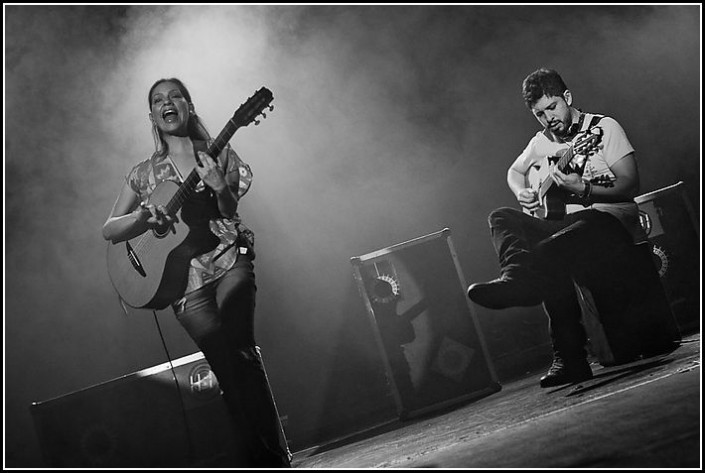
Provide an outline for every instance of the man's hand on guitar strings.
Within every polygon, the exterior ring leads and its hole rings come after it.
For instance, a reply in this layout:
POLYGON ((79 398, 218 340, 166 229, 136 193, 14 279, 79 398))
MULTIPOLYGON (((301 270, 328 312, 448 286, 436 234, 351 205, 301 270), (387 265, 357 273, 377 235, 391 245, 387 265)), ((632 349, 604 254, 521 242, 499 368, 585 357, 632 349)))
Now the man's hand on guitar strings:
POLYGON ((584 185, 582 178, 576 173, 565 174, 554 166, 551 166, 550 172, 550 176, 559 187, 573 193, 578 193, 583 191, 584 185))

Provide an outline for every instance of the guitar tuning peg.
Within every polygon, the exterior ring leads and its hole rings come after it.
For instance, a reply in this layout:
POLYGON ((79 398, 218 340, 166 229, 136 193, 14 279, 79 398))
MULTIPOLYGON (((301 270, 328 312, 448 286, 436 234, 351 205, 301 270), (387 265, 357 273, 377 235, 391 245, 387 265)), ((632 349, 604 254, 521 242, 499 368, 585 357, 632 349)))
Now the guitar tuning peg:
POLYGON ((260 124, 260 121, 256 119, 254 121, 254 125, 256 126, 260 124))
POLYGON ((268 107, 269 111, 273 111, 274 109, 274 105, 269 105, 268 107))
POLYGON ((263 112, 261 113, 262 117, 266 119, 266 114, 263 112))

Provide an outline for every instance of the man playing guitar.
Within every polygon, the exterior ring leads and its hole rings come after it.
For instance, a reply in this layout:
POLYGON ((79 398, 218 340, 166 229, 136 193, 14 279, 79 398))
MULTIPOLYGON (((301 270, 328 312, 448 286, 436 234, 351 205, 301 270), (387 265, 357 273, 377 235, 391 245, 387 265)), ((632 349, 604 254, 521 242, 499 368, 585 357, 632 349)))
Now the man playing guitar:
POLYGON ((529 75, 523 82, 523 97, 528 108, 542 126, 509 168, 506 181, 523 209, 501 208, 493 211, 488 218, 493 243, 500 262, 501 276, 493 281, 472 284, 468 290, 469 299, 482 306, 493 309, 543 304, 549 319, 555 359, 550 370, 541 380, 542 388, 592 379, 592 371, 586 359, 586 336, 581 323, 581 312, 573 281, 588 285, 596 297, 611 297, 621 278, 628 277, 629 259, 634 244, 647 240, 639 223, 638 208, 633 199, 639 192, 639 175, 633 148, 620 124, 612 118, 582 112, 574 106, 572 94, 556 71, 542 68, 529 75), (563 201, 563 210, 547 211, 549 190, 563 201))

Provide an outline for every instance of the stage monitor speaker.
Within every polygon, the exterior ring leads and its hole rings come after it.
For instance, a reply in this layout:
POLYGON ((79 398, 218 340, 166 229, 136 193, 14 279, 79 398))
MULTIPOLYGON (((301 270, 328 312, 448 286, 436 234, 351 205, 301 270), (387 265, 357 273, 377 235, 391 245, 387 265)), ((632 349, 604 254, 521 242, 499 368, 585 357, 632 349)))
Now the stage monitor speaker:
MULTIPOLYGON (((227 409, 221 397, 218 381, 200 351, 179 359, 150 368, 50 400, 32 403, 30 409, 38 436, 45 466, 67 468, 149 468, 202 467, 241 467, 244 456, 242 433, 233 428, 227 409)), ((287 445, 282 427, 280 438, 282 446, 287 445)))
POLYGON ((653 258, 677 322, 682 333, 694 332, 700 329, 700 314, 699 299, 701 283, 700 278, 700 246, 694 212, 686 194, 683 181, 673 185, 636 197, 634 201, 638 204, 641 223, 646 232, 652 247, 653 258))
POLYGON ((385 367, 400 419, 409 418, 496 392, 501 389, 491 362, 481 330, 466 295, 466 284, 452 243, 450 230, 447 229, 351 259, 354 276, 365 305, 385 367))

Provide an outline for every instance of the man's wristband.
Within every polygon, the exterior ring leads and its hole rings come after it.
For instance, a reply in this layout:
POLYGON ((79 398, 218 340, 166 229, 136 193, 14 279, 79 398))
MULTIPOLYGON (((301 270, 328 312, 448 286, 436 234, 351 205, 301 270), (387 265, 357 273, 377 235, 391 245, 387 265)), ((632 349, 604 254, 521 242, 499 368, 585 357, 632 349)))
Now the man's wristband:
POLYGON ((585 187, 582 192, 581 192, 577 194, 578 198, 582 201, 584 205, 589 205, 591 192, 592 190, 592 185, 590 181, 588 180, 583 180, 585 187))

